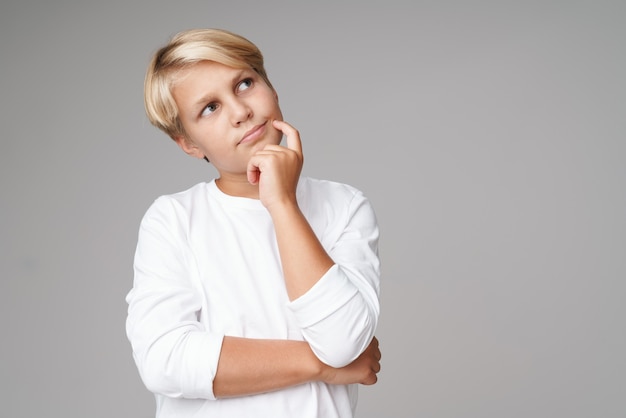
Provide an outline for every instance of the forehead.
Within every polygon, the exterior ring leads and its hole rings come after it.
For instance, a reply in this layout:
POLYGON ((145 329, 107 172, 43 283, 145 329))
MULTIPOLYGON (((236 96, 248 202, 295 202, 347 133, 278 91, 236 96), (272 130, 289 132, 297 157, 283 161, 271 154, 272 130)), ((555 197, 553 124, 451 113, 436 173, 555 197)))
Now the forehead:
POLYGON ((178 88, 182 85, 192 83, 213 84, 218 85, 227 81, 231 81, 244 72, 247 68, 237 68, 213 61, 202 61, 186 66, 176 71, 172 76, 171 83, 172 89, 178 88))
POLYGON ((212 61, 201 61, 179 70, 172 76, 171 92, 175 100, 179 106, 201 101, 208 95, 217 94, 223 90, 230 91, 234 83, 245 74, 247 74, 252 69, 240 68, 236 68, 212 61))

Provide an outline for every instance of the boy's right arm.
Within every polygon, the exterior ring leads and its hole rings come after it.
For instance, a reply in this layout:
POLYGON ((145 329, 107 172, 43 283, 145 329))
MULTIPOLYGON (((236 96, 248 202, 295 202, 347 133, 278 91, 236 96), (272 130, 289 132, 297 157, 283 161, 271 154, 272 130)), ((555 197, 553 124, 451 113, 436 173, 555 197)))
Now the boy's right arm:
POLYGON ((376 375, 380 369, 380 352, 378 346, 378 341, 374 338, 363 354, 348 366, 339 369, 335 369, 322 363, 315 355, 308 344, 302 341, 278 340, 261 340, 231 337, 224 337, 216 375, 213 384, 214 395, 218 398, 246 395, 276 390, 312 381, 321 381, 331 384, 347 384, 358 383, 368 385, 376 383, 377 379, 376 375))

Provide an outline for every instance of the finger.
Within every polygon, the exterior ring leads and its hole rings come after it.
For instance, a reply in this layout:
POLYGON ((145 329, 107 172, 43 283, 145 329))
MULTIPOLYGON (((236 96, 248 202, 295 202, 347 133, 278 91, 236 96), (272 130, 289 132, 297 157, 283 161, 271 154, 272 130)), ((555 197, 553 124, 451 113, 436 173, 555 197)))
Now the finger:
POLYGON ((247 173, 247 179, 250 183, 254 185, 258 183, 260 176, 260 171, 258 159, 252 158, 251 158, 248 163, 246 171, 247 173))
POLYGON ((299 132, 292 126, 286 122, 277 120, 272 121, 274 127, 282 132, 286 136, 287 142, 287 148, 291 149, 295 151, 299 154, 302 154, 302 146, 299 132))
POLYGON ((258 151, 254 154, 255 156, 270 155, 276 154, 282 152, 283 152, 287 149, 285 147, 278 145, 266 145, 264 148, 258 151))
POLYGON ((381 369, 381 367, 380 363, 375 363, 372 368, 372 369, 375 373, 379 373, 381 369))
POLYGON ((370 376, 361 383, 364 385, 373 385, 377 383, 378 379, 375 373, 374 375, 370 376))

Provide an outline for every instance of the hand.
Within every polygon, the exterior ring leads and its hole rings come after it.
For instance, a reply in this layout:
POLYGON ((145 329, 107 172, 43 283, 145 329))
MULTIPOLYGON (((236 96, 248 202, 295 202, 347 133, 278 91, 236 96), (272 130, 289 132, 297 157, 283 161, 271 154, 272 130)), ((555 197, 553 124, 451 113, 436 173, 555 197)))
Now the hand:
POLYGON ((347 366, 340 368, 333 368, 329 367, 325 371, 322 379, 325 383, 332 384, 348 384, 359 383, 365 385, 374 385, 377 381, 377 374, 381 368, 380 363, 381 355, 378 340, 374 337, 364 352, 355 360, 347 366))
POLYGON ((267 145, 253 156, 248 163, 247 170, 248 181, 252 184, 259 184, 259 197, 263 205, 269 210, 274 205, 288 202, 297 204, 296 199, 296 189, 303 163, 303 155, 299 133, 294 127, 283 121, 274 120, 272 123, 273 127, 279 130, 286 136, 288 146, 272 145, 267 145))

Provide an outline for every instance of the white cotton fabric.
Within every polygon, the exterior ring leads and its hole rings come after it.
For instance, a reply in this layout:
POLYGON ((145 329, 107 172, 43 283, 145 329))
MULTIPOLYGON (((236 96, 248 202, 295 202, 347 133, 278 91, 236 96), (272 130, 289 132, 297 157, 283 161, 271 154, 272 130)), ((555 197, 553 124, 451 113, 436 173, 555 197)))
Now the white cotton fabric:
POLYGON ((199 184, 183 192, 158 198, 147 211, 141 223, 134 265, 134 284, 126 299, 128 303, 127 333, 141 378, 148 389, 156 394, 157 418, 216 417, 309 417, 353 417, 357 398, 357 386, 330 385, 314 382, 263 394, 215 400, 212 385, 219 359, 222 340, 225 335, 252 338, 306 340, 320 360, 335 367, 347 365, 365 349, 373 337, 379 314, 379 288, 378 227, 371 205, 361 192, 347 185, 303 177, 298 184, 297 195, 299 206, 335 264, 306 294, 290 303, 286 292, 272 219, 259 200, 230 196, 221 192, 214 181, 199 184))

